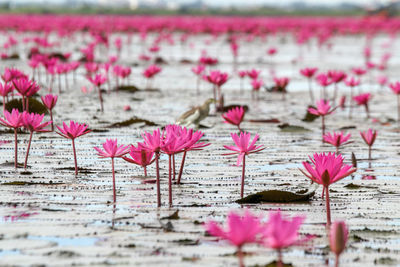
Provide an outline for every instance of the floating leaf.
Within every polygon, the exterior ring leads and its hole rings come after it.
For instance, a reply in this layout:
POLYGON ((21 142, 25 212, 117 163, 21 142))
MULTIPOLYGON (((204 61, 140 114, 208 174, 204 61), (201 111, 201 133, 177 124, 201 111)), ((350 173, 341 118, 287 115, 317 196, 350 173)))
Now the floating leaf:
POLYGON ((120 122, 114 123, 108 126, 108 128, 113 128, 126 127, 132 125, 132 124, 143 123, 147 126, 157 126, 157 124, 151 121, 144 119, 139 118, 135 116, 136 117, 131 118, 131 119, 120 122))
POLYGON ((344 130, 355 129, 358 127, 351 125, 349 126, 344 126, 340 128, 338 129, 342 131, 344 130))
POLYGON ((180 239, 178 240, 174 240, 171 242, 175 243, 185 246, 194 246, 199 244, 199 240, 185 239, 180 239))
POLYGON ((293 265, 291 264, 283 263, 280 265, 279 266, 277 261, 274 261, 267 264, 263 265, 253 265, 253 267, 293 267, 293 265))
POLYGON ((355 183, 350 183, 344 186, 344 187, 349 189, 353 189, 368 188, 372 189, 374 188, 378 188, 374 186, 369 186, 354 184, 355 183))
POLYGON ((7 182, 0 184, 3 185, 14 185, 18 186, 29 185, 62 185, 65 183, 53 183, 51 180, 49 183, 41 182, 35 182, 19 181, 14 181, 12 182, 7 182))
POLYGON ((277 118, 273 118, 271 119, 255 119, 249 120, 249 122, 254 123, 280 123, 280 120, 276 119, 277 118))
MULTIPOLYGON (((41 102, 34 98, 30 97, 29 100, 29 112, 40 114, 46 114, 48 113, 47 109, 41 102)), ((21 112, 23 112, 22 99, 14 99, 8 102, 7 102, 5 107, 7 111, 11 112, 14 108, 18 109, 21 112)))
POLYGON ((315 107, 310 105, 311 106, 308 106, 306 115, 304 117, 302 120, 302 121, 307 122, 312 122, 318 118, 320 116, 316 115, 315 115, 309 112, 308 109, 310 108, 314 108, 315 110, 315 107))
POLYGON ((137 86, 133 85, 122 85, 118 87, 117 86, 116 90, 121 91, 132 93, 134 93, 138 91, 140 91, 140 90, 137 86))
POLYGON ((161 57, 156 57, 154 61, 155 64, 168 64, 166 60, 165 60, 161 57))
POLYGON ((301 126, 293 125, 287 124, 289 123, 285 123, 277 126, 283 131, 281 132, 305 132, 310 131, 310 130, 301 126))
POLYGON ((309 190, 305 193, 292 192, 279 190, 269 190, 256 193, 243 198, 236 201, 236 203, 243 204, 252 204, 268 202, 277 203, 283 203, 298 202, 309 201, 314 194, 317 187, 315 186, 314 190, 309 190))
POLYGON ((165 217, 163 217, 159 220, 176 220, 180 219, 179 214, 179 210, 176 210, 172 215, 165 217))

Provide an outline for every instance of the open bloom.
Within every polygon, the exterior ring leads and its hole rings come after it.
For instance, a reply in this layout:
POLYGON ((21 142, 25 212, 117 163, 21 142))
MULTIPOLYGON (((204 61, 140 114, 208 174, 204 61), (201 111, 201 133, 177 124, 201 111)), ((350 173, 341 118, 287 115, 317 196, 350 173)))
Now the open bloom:
POLYGON ((89 77, 88 80, 94 85, 98 87, 105 83, 107 80, 106 76, 105 76, 101 74, 97 74, 93 77, 89 77))
POLYGON ((368 103, 371 98, 371 94, 369 93, 364 93, 353 97, 353 101, 354 99, 358 105, 368 105, 368 103))
POLYGON ((78 137, 86 134, 92 131, 90 130, 88 130, 88 125, 75 122, 71 120, 69 124, 69 128, 68 126, 64 121, 63 123, 63 127, 56 126, 60 132, 55 132, 58 134, 66 138, 70 139, 74 139, 78 137))
POLYGON ((300 170, 305 176, 309 178, 313 181, 319 184, 323 185, 323 193, 326 192, 326 203, 327 225, 330 226, 331 222, 330 204, 329 195, 329 185, 338 181, 352 174, 357 170, 350 165, 344 164, 342 155, 336 155, 332 153, 327 154, 323 153, 319 154, 315 153, 314 158, 310 158, 312 165, 307 162, 303 162, 303 166, 305 167, 306 171, 300 170))
POLYGON ((256 146, 255 144, 260 136, 257 133, 249 145, 249 143, 251 138, 251 134, 249 133, 241 132, 240 135, 234 134, 236 133, 231 133, 231 136, 235 144, 235 146, 228 146, 224 145, 224 149, 225 148, 236 152, 224 154, 222 155, 231 155, 238 154, 237 165, 238 166, 240 166, 241 162, 242 162, 245 155, 250 155, 248 154, 256 153, 264 149, 263 145, 261 145, 256 146))
POLYGON ((363 139, 368 146, 372 146, 373 145, 375 141, 377 136, 377 132, 376 130, 368 129, 368 131, 362 132, 360 132, 360 134, 363 139))
POLYGON ((128 153, 129 147, 130 146, 118 145, 117 140, 118 139, 112 140, 114 139, 106 139, 106 141, 103 145, 103 150, 97 147, 93 148, 98 152, 98 156, 101 158, 105 158, 110 157, 110 158, 121 157, 128 153))
POLYGON ((247 72, 247 76, 250 78, 254 80, 254 79, 258 79, 259 75, 261 72, 260 70, 252 69, 248 71, 247 72))
POLYGON ((389 86, 391 88, 392 92, 398 95, 400 95, 400 82, 396 82, 394 83, 390 83, 389 86))
POLYGON ((47 109, 52 110, 56 104, 57 102, 58 96, 56 95, 48 94, 44 96, 41 96, 41 99, 43 103, 46 107, 47 109))
POLYGON ((359 85, 360 83, 360 79, 357 79, 353 77, 349 77, 345 80, 345 84, 350 87, 354 87, 359 85))
POLYGON ((31 132, 47 132, 50 130, 43 129, 51 123, 51 121, 42 123, 43 117, 44 119, 44 114, 40 114, 24 112, 22 114, 22 121, 24 128, 25 128, 31 132))
POLYGON ((74 156, 75 170, 75 175, 79 174, 78 173, 77 159, 75 145, 74 139, 78 137, 86 134, 90 132, 91 132, 91 130, 87 130, 88 126, 85 124, 80 124, 70 120, 70 124, 68 128, 68 126, 64 121, 63 123, 63 127, 56 126, 60 132, 55 132, 61 136, 72 140, 72 144, 74 156))
POLYGON ((263 239, 262 243, 266 246, 273 249, 280 250, 288 247, 293 245, 297 245, 302 243, 308 240, 309 238, 304 239, 300 239, 298 231, 305 219, 305 216, 296 216, 290 219, 290 218, 285 219, 282 215, 280 211, 269 212, 269 219, 265 225, 265 228, 263 234, 263 239))
POLYGON ((143 73, 143 75, 147 78, 151 78, 157 74, 157 73, 161 72, 162 69, 156 65, 150 65, 143 73))
POLYGON ((333 132, 332 134, 330 133, 325 134, 323 137, 325 142, 330 144, 336 147, 338 153, 338 148, 343 145, 351 143, 351 142, 347 141, 350 139, 351 135, 351 134, 344 135, 343 132, 337 133, 333 132))
POLYGON ((357 170, 350 165, 343 164, 344 159, 343 159, 342 155, 336 155, 332 153, 324 154, 326 153, 320 153, 322 154, 315 153, 312 158, 310 157, 312 164, 303 161, 303 165, 306 169, 307 173, 302 170, 301 169, 302 173, 313 181, 326 187, 348 176, 357 170))
POLYGON ((207 80, 211 83, 219 87, 226 83, 229 77, 227 73, 225 73, 218 71, 211 71, 206 77, 207 80))
POLYGON ((227 229, 225 230, 219 225, 214 221, 209 221, 204 225, 208 233, 214 236, 216 236, 229 241, 233 245, 237 246, 239 248, 246 244, 251 243, 259 243, 261 240, 261 235, 264 231, 263 226, 260 221, 260 217, 254 216, 250 212, 246 210, 245 214, 241 216, 242 215, 232 212, 230 212, 227 218, 227 229))
POLYGON ((4 115, 5 119, 1 118, 0 119, 0 124, 6 127, 15 129, 14 130, 14 146, 15 144, 14 151, 14 162, 15 168, 17 168, 18 158, 18 146, 17 133, 17 129, 23 126, 22 119, 22 113, 20 113, 17 109, 13 109, 11 113, 10 113, 6 110, 4 111, 4 115))
POLYGON ((241 105, 240 107, 236 107, 231 109, 222 115, 222 116, 225 120, 224 123, 232 124, 237 126, 240 132, 240 125, 243 120, 245 113, 245 111, 243 107, 241 105))
POLYGON ((317 116, 323 116, 331 114, 334 110, 333 108, 332 110, 328 100, 322 99, 317 102, 317 108, 310 107, 308 110, 311 114, 313 114, 317 116))
POLYGON ((155 159, 154 158, 154 152, 149 151, 145 149, 141 143, 138 143, 137 148, 133 145, 130 146, 129 154, 131 158, 124 156, 123 159, 129 162, 143 167, 144 168, 149 165, 153 163, 155 159))
POLYGON ((314 76, 318 69, 319 68, 304 68, 300 70, 300 74, 304 76, 305 77, 310 78, 314 76))

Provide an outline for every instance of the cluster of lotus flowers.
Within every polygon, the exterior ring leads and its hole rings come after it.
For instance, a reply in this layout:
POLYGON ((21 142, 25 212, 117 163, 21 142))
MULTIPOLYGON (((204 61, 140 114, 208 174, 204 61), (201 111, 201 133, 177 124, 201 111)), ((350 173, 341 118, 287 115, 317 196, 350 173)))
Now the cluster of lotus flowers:
MULTIPOLYGON (((299 236, 299 231, 305 219, 305 216, 295 216, 290 218, 279 211, 270 211, 269 218, 266 222, 262 216, 253 215, 248 209, 243 214, 232 212, 227 215, 227 229, 223 229, 217 222, 211 220, 204 224, 206 231, 211 235, 228 241, 229 243, 237 248, 236 254, 238 258, 240 267, 244 267, 244 258, 243 247, 247 244, 258 244, 277 251, 278 255, 276 266, 283 267, 282 254, 283 250, 295 245, 304 245, 315 236, 310 235, 303 237, 299 236)), ((335 254, 337 267, 339 263, 339 256, 345 249, 348 238, 348 229, 344 221, 336 221, 328 229, 329 242, 331 251, 335 254)))

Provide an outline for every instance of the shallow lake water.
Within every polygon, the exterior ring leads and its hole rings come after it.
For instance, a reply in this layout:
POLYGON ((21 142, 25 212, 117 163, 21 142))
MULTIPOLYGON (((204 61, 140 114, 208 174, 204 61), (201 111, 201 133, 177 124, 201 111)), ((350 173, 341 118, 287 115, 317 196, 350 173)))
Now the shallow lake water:
MULTIPOLYGON (((222 122, 221 116, 212 109, 211 115, 202 122, 206 140, 212 144, 201 151, 188 152, 181 185, 173 185, 174 208, 168 208, 167 157, 161 157, 161 189, 163 206, 157 209, 155 183, 143 181, 155 177, 155 165, 148 167, 149 177, 144 178, 143 169, 116 158, 117 204, 112 204, 111 160, 98 158, 93 147, 101 145, 107 138, 117 138, 120 144, 134 144, 141 140, 141 133, 157 128, 138 124, 110 129, 109 124, 126 120, 135 116, 155 122, 160 127, 172 123, 188 108, 200 104, 212 95, 211 86, 201 82, 200 94, 196 95, 196 78, 189 69, 196 64, 180 64, 181 58, 196 62, 205 48, 210 56, 218 56, 221 63, 215 68, 232 73, 232 58, 226 38, 221 37, 209 45, 204 43, 210 36, 192 37, 193 48, 163 45, 159 55, 168 63, 162 65, 163 70, 152 85, 160 91, 141 91, 134 93, 115 91, 105 94, 105 113, 100 112, 96 90, 86 94, 81 91, 82 86, 91 87, 85 78, 83 66, 79 69, 76 83, 69 77, 69 89, 64 88, 54 111, 55 125, 70 120, 88 124, 95 131, 76 139, 78 162, 83 171, 75 178, 71 142, 53 133, 34 133, 27 172, 23 168, 13 169, 13 142, 0 146, 1 181, 0 188, 0 266, 56 266, 84 265, 149 266, 236 266, 235 249, 224 242, 205 235, 202 224, 211 218, 223 223, 229 211, 247 208, 258 214, 267 214, 267 211, 279 209, 291 215, 303 214, 307 217, 300 234, 312 234, 317 236, 308 246, 284 251, 284 261, 295 266, 324 266, 327 261, 332 265, 333 255, 328 252, 325 228, 325 206, 320 196, 323 188, 319 188, 311 201, 291 204, 268 203, 253 205, 240 205, 235 203, 240 194, 241 167, 235 166, 236 158, 222 156, 226 151, 222 145, 232 145, 230 132, 237 132, 236 128, 222 122), (164 219, 178 210, 178 220, 164 219), (124 111, 125 104, 131 106, 131 111, 124 111), (23 185, 12 185, 16 182, 28 182, 23 185)), ((226 104, 244 104, 249 106, 242 129, 261 136, 259 142, 267 149, 247 157, 245 195, 272 189, 294 191, 310 188, 310 181, 297 169, 315 152, 334 152, 334 148, 321 143, 321 119, 308 123, 302 121, 309 101, 306 82, 298 73, 299 68, 316 65, 322 71, 330 69, 348 70, 362 64, 362 50, 366 41, 361 37, 337 37, 333 39, 331 51, 326 48, 319 52, 315 43, 303 48, 301 60, 293 40, 278 35, 267 43, 259 41, 241 44, 238 69, 260 69, 266 85, 271 86, 272 82, 269 72, 272 66, 265 52, 269 46, 276 46, 279 52, 273 59, 273 65, 278 76, 287 76, 291 79, 285 101, 279 94, 260 92, 260 100, 252 100, 249 80, 244 81, 244 91, 240 92, 240 79, 234 75, 222 88, 226 104), (282 123, 301 126, 309 130, 298 132, 284 132, 277 126, 282 123), (254 123, 249 120, 278 119, 281 123, 254 123)), ((399 164, 400 130, 395 122, 385 124, 365 119, 364 109, 357 107, 352 120, 348 118, 348 110, 338 109, 326 118, 327 131, 337 131, 342 127, 348 127, 354 142, 341 148, 347 164, 351 164, 351 152, 358 158, 358 170, 355 175, 331 185, 332 220, 345 220, 351 230, 349 246, 341 258, 341 266, 400 265, 400 189, 399 164), (373 160, 368 163, 368 149, 358 133, 371 127, 378 130, 378 137, 372 151, 373 160), (363 175, 376 176, 371 180, 361 179, 363 175)), ((372 91, 371 116, 385 122, 389 119, 396 119, 396 100, 388 88, 381 89, 374 83, 364 82, 362 91, 372 91)), ((119 64, 132 65, 132 74, 127 82, 144 89, 145 81, 141 76, 145 63, 136 64, 142 47, 135 38, 131 47, 124 47, 119 64)), ((255 246, 247 246, 245 262, 249 266, 262 266, 276 259, 275 251, 255 246)), ((391 48, 393 56, 385 73, 393 81, 398 80, 400 49, 397 41, 391 48)), ((22 60, 1 61, 1 68, 14 66, 31 73, 21 50, 22 60)), ((385 51, 378 48, 390 38, 379 35, 374 41, 373 61, 377 61, 385 51)), ((28 134, 19 134, 19 162, 24 160, 28 134)), ((13 141, 13 135, 1 132, 1 139, 13 141)), ((348 96, 349 90, 341 84, 340 93, 348 96)), ((61 47, 78 48, 65 40, 61 47)), ((313 84, 316 96, 321 88, 313 84)), ((78 58, 80 54, 74 53, 71 57, 78 58)), ((177 155, 177 167, 181 161, 177 155)), ((39 94, 47 93, 45 88, 39 94)))

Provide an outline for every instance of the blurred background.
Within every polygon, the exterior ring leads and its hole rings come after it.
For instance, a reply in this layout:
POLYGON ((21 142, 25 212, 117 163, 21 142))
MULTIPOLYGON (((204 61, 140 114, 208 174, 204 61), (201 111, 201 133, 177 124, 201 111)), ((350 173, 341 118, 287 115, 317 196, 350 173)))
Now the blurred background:
POLYGON ((373 14, 383 16, 394 16, 399 15, 400 5, 400 0, 349 0, 351 1, 337 0, 324 1, 318 0, 282 0, 280 1, 272 0, 162 0, 0 0, 0 12, 5 13, 71 13, 94 14, 145 14, 174 15, 178 14, 187 15, 293 15, 328 15, 341 16, 373 14))

